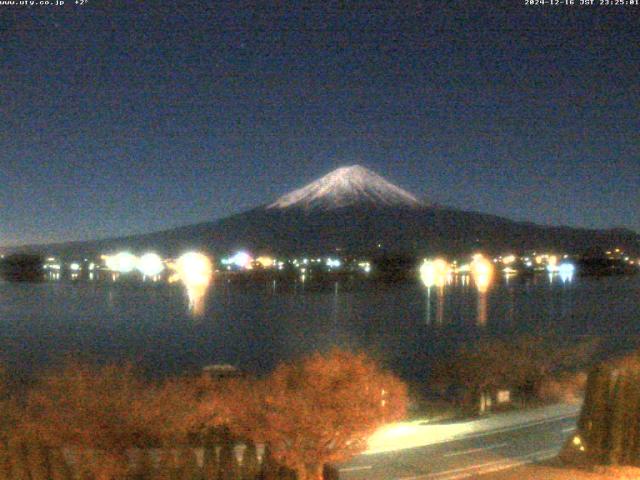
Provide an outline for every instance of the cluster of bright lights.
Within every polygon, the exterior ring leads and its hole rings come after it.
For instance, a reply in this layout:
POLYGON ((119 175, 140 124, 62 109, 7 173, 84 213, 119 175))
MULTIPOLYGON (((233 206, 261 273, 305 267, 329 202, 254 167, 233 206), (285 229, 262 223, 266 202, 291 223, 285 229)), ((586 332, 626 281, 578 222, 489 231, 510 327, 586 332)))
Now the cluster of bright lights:
POLYGON ((470 268, 473 279, 479 292, 483 293, 487 291, 491 283, 494 270, 493 264, 481 254, 478 254, 473 257, 470 268))
POLYGON ((565 261, 559 264, 555 264, 549 263, 546 267, 547 272, 552 273, 573 274, 575 270, 575 266, 571 263, 565 261))
MULTIPOLYGON (((160 274, 165 268, 163 260, 158 254, 150 252, 138 257, 127 251, 123 251, 113 255, 103 255, 102 258, 105 262, 106 267, 111 271, 126 274, 138 269, 144 276, 154 277, 160 274)), ((93 263, 89 265, 89 270, 93 270, 95 266, 93 263)))
POLYGON ((342 262, 338 259, 331 258, 327 258, 326 261, 326 263, 327 267, 332 268, 339 268, 342 264, 342 262))
POLYGON ((267 256, 259 256, 256 260, 256 262, 260 264, 263 268, 270 268, 274 266, 276 262, 274 258, 267 256))
POLYGON ((138 259, 136 267, 144 276, 154 277, 158 275, 163 271, 165 267, 163 262, 160 256, 155 253, 146 253, 138 259))
MULTIPOLYGON (((536 255, 534 259, 535 260, 535 264, 540 265, 545 265, 555 267, 558 263, 558 258, 556 255, 548 254, 539 254, 541 255, 536 255)), ((566 254, 565 257, 566 259, 566 254)))
POLYGON ((115 255, 103 256, 106 265, 108 269, 115 272, 124 273, 128 273, 132 271, 136 268, 138 260, 136 256, 129 252, 124 251, 115 255))
POLYGON ((451 271, 451 267, 448 262, 440 258, 432 260, 426 258, 420 268, 420 276, 423 283, 427 288, 434 286, 443 287, 448 281, 451 271))
POLYGON ((371 271, 371 266, 370 262, 361 262, 357 265, 367 274, 369 274, 371 271))
POLYGON ((566 282, 571 280, 575 272, 575 267, 572 263, 564 262, 558 266, 558 272, 562 281, 566 282))
POLYGON ((175 273, 169 278, 169 282, 181 281, 185 288, 189 299, 189 307, 192 313, 197 316, 204 314, 205 310, 205 305, 204 300, 211 281, 213 271, 212 262, 206 255, 196 252, 188 252, 180 256, 175 262, 167 264, 175 273))
POLYGON ((249 267, 253 261, 253 257, 248 253, 244 251, 239 251, 230 257, 226 259, 222 260, 222 263, 226 265, 233 265, 241 269, 245 269, 249 267))
POLYGON ((504 257, 503 257, 502 261, 504 265, 509 265, 515 262, 516 258, 516 256, 514 255, 509 255, 504 257))
POLYGON ((577 436, 574 436, 572 440, 572 444, 581 451, 585 452, 585 447, 580 436, 576 435, 577 436))
POLYGON ((206 255, 196 252, 188 252, 179 257, 176 262, 169 266, 177 273, 169 280, 174 281, 179 280, 183 282, 187 287, 192 286, 204 286, 209 285, 213 271, 211 261, 206 255))
POLYGON ((471 265, 469 264, 462 264, 456 268, 455 272, 461 274, 466 274, 470 272, 471 270, 471 265))

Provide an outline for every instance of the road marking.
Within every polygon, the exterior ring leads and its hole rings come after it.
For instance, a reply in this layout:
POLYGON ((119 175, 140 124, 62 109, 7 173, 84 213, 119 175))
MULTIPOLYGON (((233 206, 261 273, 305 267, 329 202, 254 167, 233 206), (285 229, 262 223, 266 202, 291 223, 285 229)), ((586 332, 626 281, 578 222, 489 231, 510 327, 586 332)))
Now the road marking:
POLYGON ((542 450, 511 459, 502 459, 480 464, 443 471, 424 475, 400 478, 399 480, 457 480, 474 476, 481 475, 503 470, 511 469, 537 461, 545 460, 553 457, 557 455, 558 449, 552 449, 542 450))
POLYGON ((496 444, 484 447, 475 448, 459 451, 449 453, 442 455, 445 457, 451 457, 461 455, 488 450, 491 450, 506 446, 509 444, 505 442, 505 443, 496 444))
POLYGON ((570 427, 564 428, 562 429, 562 433, 572 432, 576 430, 576 429, 575 425, 574 427, 570 427))
POLYGON ((372 469, 373 465, 364 465, 366 466, 361 466, 347 467, 339 469, 339 472, 350 472, 355 471, 368 470, 372 469))
POLYGON ((471 477, 472 476, 477 476, 515 468, 526 465, 533 462, 540 461, 555 457, 558 454, 556 448, 551 450, 544 450, 520 457, 518 457, 513 461, 505 461, 500 464, 490 465, 476 472, 467 472, 462 474, 446 477, 437 477, 437 480, 458 480, 471 477))
POLYGON ((553 423, 572 418, 577 418, 578 414, 573 414, 565 415, 538 420, 507 427, 504 427, 479 433, 446 440, 438 443, 445 443, 489 436, 500 433, 504 433, 549 423, 553 423))

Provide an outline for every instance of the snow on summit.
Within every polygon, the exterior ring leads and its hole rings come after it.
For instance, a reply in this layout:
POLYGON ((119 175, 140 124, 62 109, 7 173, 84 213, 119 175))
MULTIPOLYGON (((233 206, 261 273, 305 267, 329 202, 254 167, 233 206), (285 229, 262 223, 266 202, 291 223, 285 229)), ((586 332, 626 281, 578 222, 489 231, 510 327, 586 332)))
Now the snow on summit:
POLYGON ((421 205, 420 201, 410 193, 392 184, 377 174, 359 165, 339 168, 321 178, 302 188, 291 192, 281 197, 266 208, 273 209, 282 209, 294 207, 306 209, 316 208, 329 209, 360 204, 364 204, 384 206, 405 206, 416 207, 421 205))

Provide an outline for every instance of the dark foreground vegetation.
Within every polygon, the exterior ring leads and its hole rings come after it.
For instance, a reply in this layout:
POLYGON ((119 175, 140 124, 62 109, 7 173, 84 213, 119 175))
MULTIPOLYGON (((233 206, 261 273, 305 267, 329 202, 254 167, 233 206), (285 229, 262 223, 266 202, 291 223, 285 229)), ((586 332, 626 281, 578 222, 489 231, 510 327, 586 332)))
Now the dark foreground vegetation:
POLYGON ((130 366, 110 366, 96 367, 70 362, 63 369, 43 375, 20 396, 3 392, 0 419, 0 480, 113 480, 117 479, 234 480, 318 479, 335 477, 335 472, 327 465, 348 459, 366 448, 366 439, 383 423, 404 417, 407 400, 405 385, 363 355, 335 350, 326 354, 316 354, 294 363, 281 364, 266 379, 216 379, 206 376, 175 378, 154 382, 145 379, 130 366))
POLYGON ((13 254, 0 259, 0 278, 11 281, 18 281, 35 282, 44 280, 44 260, 40 255, 30 254, 13 254))
POLYGON ((531 335, 526 334, 518 337, 480 339, 463 345, 434 367, 429 384, 431 390, 462 415, 474 415, 498 408, 509 408, 546 403, 579 401, 582 396, 586 379, 585 371, 589 368, 599 344, 597 339, 584 340, 576 343, 575 339, 562 339, 553 334, 531 335), (501 404, 500 391, 509 391, 509 400, 501 404))
POLYGON ((576 458, 582 463, 600 465, 629 466, 640 467, 640 351, 625 357, 601 363, 591 370, 588 377, 584 403, 579 421, 577 434, 567 446, 565 455, 576 458))
MULTIPOLYGON (((9 388, 0 395, 0 480, 135 480, 158 479, 185 480, 259 480, 336 478, 335 465, 365 450, 368 437, 382 424, 404 418, 408 403, 407 388, 399 379, 381 369, 365 355, 336 350, 280 365, 265 378, 218 378, 206 374, 149 381, 130 365, 95 366, 71 360, 62 368, 45 373, 23 389, 9 388)), ((553 336, 526 336, 504 339, 481 339, 462 347, 435 365, 429 380, 430 395, 439 394, 440 404, 465 415, 477 415, 490 404, 498 404, 499 391, 510 390, 512 406, 580 398, 586 376, 582 373, 588 366, 597 344, 592 341, 575 344, 553 336)), ((591 374, 587 396, 587 406, 596 400, 606 381, 611 392, 640 390, 629 381, 611 386, 611 371, 591 374)), ((622 401, 612 393, 615 402, 597 407, 581 425, 586 429, 622 401)), ((428 408, 422 412, 433 418, 437 411, 428 408)), ((610 440, 589 441, 608 446, 610 440)), ((611 436, 612 427, 604 428, 611 436)))

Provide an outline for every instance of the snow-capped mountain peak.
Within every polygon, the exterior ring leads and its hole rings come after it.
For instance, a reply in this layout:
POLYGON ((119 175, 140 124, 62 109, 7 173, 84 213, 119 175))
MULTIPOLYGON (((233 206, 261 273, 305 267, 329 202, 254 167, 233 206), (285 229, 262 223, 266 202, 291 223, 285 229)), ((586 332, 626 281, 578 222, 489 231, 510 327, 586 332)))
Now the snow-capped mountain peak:
POLYGON ((338 168, 319 179, 304 187, 286 194, 267 207, 271 209, 283 209, 295 207, 306 209, 316 208, 329 209, 360 204, 365 204, 381 206, 403 206, 416 207, 422 204, 415 196, 392 184, 379 175, 359 165, 338 168))

